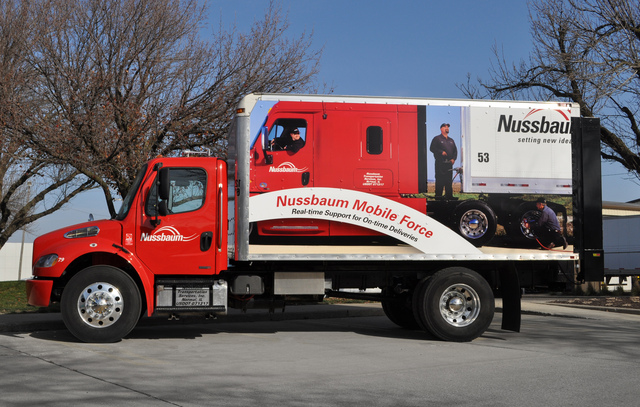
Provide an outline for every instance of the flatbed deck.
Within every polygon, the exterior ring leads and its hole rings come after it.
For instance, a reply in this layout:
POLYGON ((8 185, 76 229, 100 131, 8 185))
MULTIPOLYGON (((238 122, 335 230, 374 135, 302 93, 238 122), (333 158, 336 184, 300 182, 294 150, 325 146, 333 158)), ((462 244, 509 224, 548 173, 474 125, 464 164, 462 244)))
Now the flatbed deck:
POLYGON ((425 254, 413 247, 408 245, 379 246, 325 245, 249 245, 249 260, 362 260, 366 261, 387 260, 405 260, 409 261, 436 260, 488 261, 501 260, 523 261, 540 260, 561 260, 570 261, 578 259, 578 254, 573 252, 573 246, 569 246, 565 249, 557 248, 551 250, 496 247, 489 246, 479 248, 480 254, 425 254))

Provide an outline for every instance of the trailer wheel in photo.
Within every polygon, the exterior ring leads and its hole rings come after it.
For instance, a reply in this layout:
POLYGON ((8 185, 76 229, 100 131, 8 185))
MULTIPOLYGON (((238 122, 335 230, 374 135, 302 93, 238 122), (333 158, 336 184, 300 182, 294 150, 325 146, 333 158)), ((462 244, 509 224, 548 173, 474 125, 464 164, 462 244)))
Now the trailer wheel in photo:
POLYGON ((515 221, 506 229, 510 239, 514 242, 524 244, 524 243, 531 244, 536 243, 536 237, 531 227, 531 225, 535 224, 541 216, 541 212, 536 207, 535 203, 531 202, 525 202, 520 205, 516 211, 515 221))
POLYGON ((490 286, 484 278, 472 270, 461 267, 450 267, 442 270, 430 277, 426 278, 419 282, 414 293, 414 315, 423 329, 442 340, 460 342, 471 341, 484 333, 492 321, 495 309, 495 300, 490 286))
POLYGON ((478 200, 463 201, 456 209, 454 213, 454 219, 456 231, 472 244, 477 247, 485 245, 494 237, 497 227, 497 218, 494 212, 485 202, 478 200))

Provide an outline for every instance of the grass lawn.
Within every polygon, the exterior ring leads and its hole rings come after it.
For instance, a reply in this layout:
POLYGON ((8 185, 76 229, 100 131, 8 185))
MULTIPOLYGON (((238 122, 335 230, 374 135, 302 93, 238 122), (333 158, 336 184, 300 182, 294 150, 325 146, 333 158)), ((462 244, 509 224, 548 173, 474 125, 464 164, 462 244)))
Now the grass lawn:
POLYGON ((26 288, 25 290, 26 281, 12 281, 10 282, 0 282, 0 314, 31 312, 41 312, 45 309, 38 307, 27 305, 26 288))

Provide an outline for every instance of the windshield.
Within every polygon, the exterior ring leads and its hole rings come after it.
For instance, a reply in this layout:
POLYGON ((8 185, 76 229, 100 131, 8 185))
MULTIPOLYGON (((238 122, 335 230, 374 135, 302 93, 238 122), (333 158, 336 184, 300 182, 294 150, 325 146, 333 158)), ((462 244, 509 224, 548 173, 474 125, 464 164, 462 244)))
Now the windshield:
POLYGON ((121 207, 118 213, 115 218, 117 220, 121 220, 125 219, 131 207, 132 202, 142 182, 143 178, 146 173, 147 169, 147 164, 145 164, 139 171, 135 178, 134 182, 129 191, 124 199, 121 207))

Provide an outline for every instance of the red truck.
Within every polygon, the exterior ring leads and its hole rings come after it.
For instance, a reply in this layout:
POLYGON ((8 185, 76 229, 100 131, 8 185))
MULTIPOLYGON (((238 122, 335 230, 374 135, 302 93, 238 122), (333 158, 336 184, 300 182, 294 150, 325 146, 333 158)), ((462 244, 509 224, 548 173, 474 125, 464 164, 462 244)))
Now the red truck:
POLYGON ((133 329, 142 315, 225 314, 229 308, 284 308, 286 303, 321 302, 325 296, 349 297, 380 301, 387 316, 399 326, 424 330, 443 340, 468 341, 482 335, 493 319, 495 293, 503 297, 503 329, 520 330, 520 273, 526 269, 540 275, 577 272, 580 280, 601 281, 603 263, 599 166, 582 164, 599 160, 598 120, 576 118, 577 107, 564 103, 516 102, 307 95, 250 94, 239 104, 228 139, 229 153, 226 160, 210 157, 170 157, 153 159, 142 167, 116 218, 75 225, 41 236, 34 242, 33 278, 27 281, 28 303, 41 307, 59 301, 64 322, 73 335, 85 342, 119 341, 133 329), (451 158, 451 176, 461 175, 452 196, 436 197, 432 192, 434 160, 429 153, 429 142, 441 123, 455 130, 450 135, 460 153, 451 158), (530 229, 539 217, 534 201, 545 196, 561 219, 569 247, 544 250, 530 244, 536 237, 530 229))

